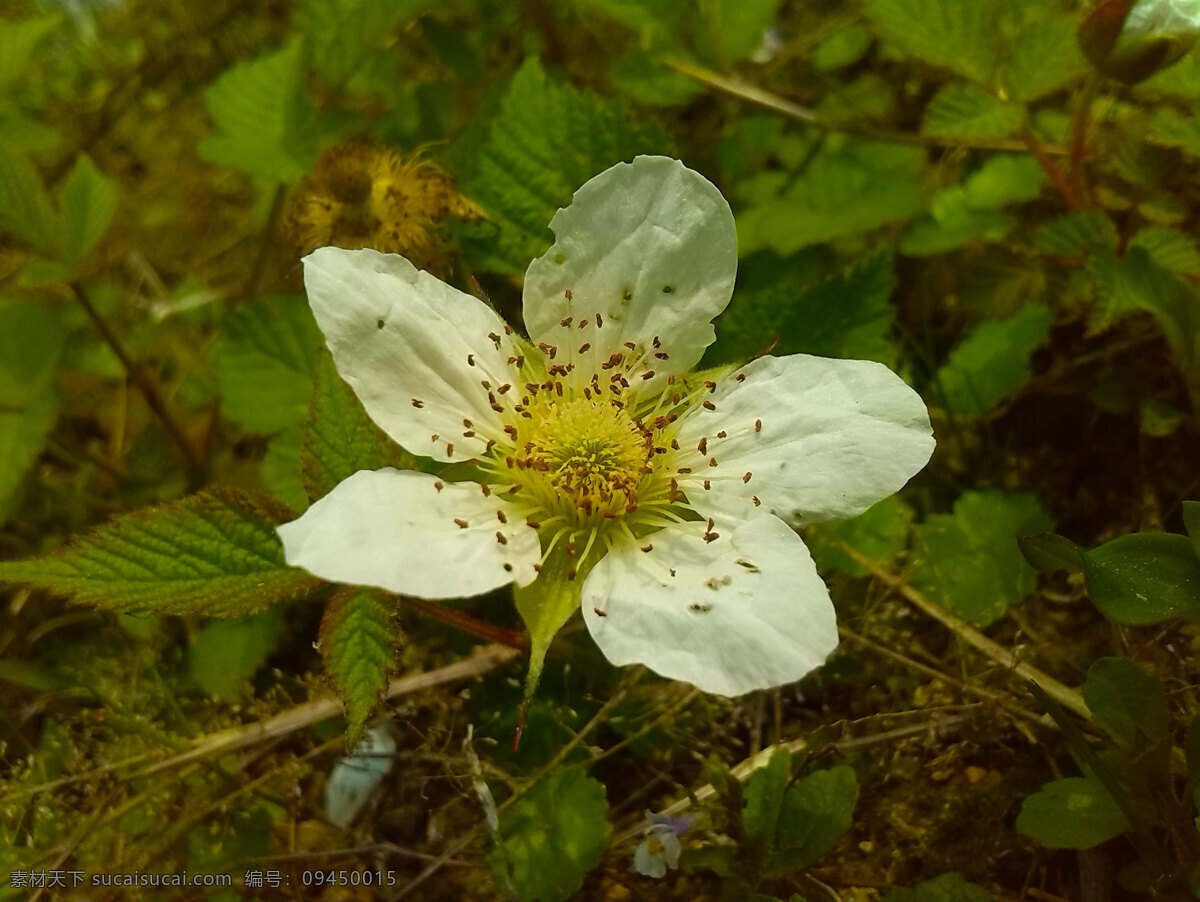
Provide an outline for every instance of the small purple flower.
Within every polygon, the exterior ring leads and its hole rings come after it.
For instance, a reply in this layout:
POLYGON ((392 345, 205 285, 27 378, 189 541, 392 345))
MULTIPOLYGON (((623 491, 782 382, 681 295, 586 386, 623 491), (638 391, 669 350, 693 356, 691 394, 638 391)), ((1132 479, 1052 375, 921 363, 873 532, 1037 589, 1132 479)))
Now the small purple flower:
POLYGON ((682 849, 679 836, 693 826, 693 820, 688 817, 671 817, 646 810, 645 840, 635 849, 634 860, 634 868, 640 874, 658 879, 665 876, 668 869, 676 869, 682 849))

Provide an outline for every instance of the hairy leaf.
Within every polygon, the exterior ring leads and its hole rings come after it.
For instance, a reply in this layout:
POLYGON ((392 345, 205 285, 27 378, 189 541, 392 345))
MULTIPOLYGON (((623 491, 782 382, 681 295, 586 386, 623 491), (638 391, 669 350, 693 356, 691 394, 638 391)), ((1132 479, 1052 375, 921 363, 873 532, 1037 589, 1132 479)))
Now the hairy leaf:
POLYGON ((922 131, 930 135, 975 138, 998 138, 1007 136, 1019 128, 1025 115, 1020 106, 1000 100, 982 88, 968 84, 951 84, 942 89, 933 99, 926 110, 922 131))
POLYGON ((995 0, 867 0, 867 10, 881 35, 911 54, 936 65, 945 66, 981 83, 990 80, 997 56, 999 35, 996 25, 997 13, 995 0))
POLYGON ((397 665, 393 646, 395 627, 392 607, 378 591, 359 587, 340 590, 326 606, 320 629, 319 643, 326 670, 345 706, 348 727, 346 745, 352 749, 362 736, 367 722, 387 685, 388 673, 397 665))
POLYGON ((1040 304, 1029 304, 1007 319, 979 324, 952 352, 945 365, 939 369, 937 376, 948 410, 957 413, 983 415, 1002 397, 1022 384, 1029 375, 1028 358, 1032 351, 1047 339, 1053 314, 1048 307, 1040 304))
POLYGON ((76 603, 135 613, 201 613, 222 617, 235 617, 266 609, 275 601, 305 594, 320 583, 315 577, 286 565, 275 527, 295 516, 292 511, 270 498, 227 488, 213 488, 165 506, 131 512, 75 540, 62 550, 37 560, 0 562, 0 580, 25 583, 68 596, 76 603))

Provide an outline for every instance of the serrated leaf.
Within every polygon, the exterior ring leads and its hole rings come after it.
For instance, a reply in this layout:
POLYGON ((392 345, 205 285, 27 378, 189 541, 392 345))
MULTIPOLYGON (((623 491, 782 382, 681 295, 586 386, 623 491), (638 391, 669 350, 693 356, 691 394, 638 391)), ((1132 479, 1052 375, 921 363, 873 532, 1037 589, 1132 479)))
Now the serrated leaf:
POLYGON ((5 230, 25 240, 40 250, 49 252, 53 248, 55 236, 54 211, 38 171, 23 154, 0 146, 0 230, 5 230))
POLYGON ((1093 847, 1131 829, 1130 824, 1117 804, 1098 780, 1088 777, 1059 779, 1047 784, 1038 792, 1026 798, 1016 820, 1017 830, 1050 848, 1064 848, 1085 849, 1093 847))
POLYGON ((231 488, 213 488, 170 504, 129 513, 74 540, 61 551, 33 560, 0 562, 0 580, 25 583, 70 597, 75 603, 134 613, 201 613, 221 617, 235 617, 266 609, 275 601, 303 595, 320 584, 316 578, 285 563, 275 526, 294 518, 294 513, 268 496, 248 494, 231 488))
POLYGON ((1130 246, 1143 248, 1158 266, 1176 273, 1193 275, 1200 274, 1200 251, 1191 239, 1178 230, 1164 227, 1147 227, 1138 231, 1130 242, 1130 246))
POLYGON ((1089 667, 1081 692, 1095 722, 1122 748, 1136 751, 1157 744, 1168 736, 1168 713, 1166 693, 1161 681, 1128 659, 1120 657, 1105 657, 1097 660, 1089 667))
POLYGON ((1175 617, 1200 619, 1200 564, 1191 541, 1185 536, 1167 533, 1136 533, 1118 537, 1084 553, 1084 572, 1088 592, 1097 608, 1110 619, 1126 624, 1149 624, 1175 617))
POLYGON ((806 532, 806 542, 818 567, 823 570, 835 570, 848 576, 855 577, 866 575, 869 571, 846 554, 832 539, 837 539, 845 542, 873 561, 887 565, 905 548, 914 515, 911 507, 898 497, 894 495, 877 503, 860 515, 846 520, 820 524, 806 532))
POLYGON ((345 478, 360 470, 374 470, 389 467, 400 469, 416 469, 417 459, 397 445, 370 419, 358 398, 337 372, 329 351, 322 346, 314 363, 315 373, 300 452, 301 479, 310 501, 323 497, 345 478))
POLYGON ((951 84, 940 90, 927 107, 921 132, 931 135, 973 138, 998 138, 1007 136, 1019 128, 1024 118, 1024 110, 1018 105, 1000 100, 982 88, 971 84, 951 84))
POLYGON ((267 611, 260 614, 245 618, 212 621, 204 625, 193 640, 188 653, 189 669, 194 679, 206 693, 223 700, 232 701, 237 699, 244 684, 251 679, 274 649, 282 633, 283 623, 277 611, 267 611))
POLYGON ((199 152, 206 160, 276 183, 295 183, 312 168, 317 153, 312 132, 312 104, 304 90, 300 41, 293 41, 285 47, 252 61, 229 68, 205 92, 206 106, 216 125, 217 133, 203 139, 199 145, 199 152))
POLYGON ((1046 531, 1052 524, 1032 493, 1007 494, 999 491, 967 491, 956 501, 952 514, 932 514, 916 527, 915 560, 911 576, 912 584, 935 601, 976 625, 986 626, 1001 616, 1009 605, 1022 599, 1034 588, 1035 572, 1024 560, 1016 543, 1016 537, 1046 531))
POLYGON ((949 872, 917 884, 912 888, 898 888, 891 891, 884 897, 883 902, 995 902, 995 896, 977 885, 966 881, 959 872, 949 872))
POLYGON ((773 844, 781 807, 783 803, 789 777, 791 754, 784 749, 776 749, 764 765, 753 772, 743 792, 742 820, 747 834, 768 846, 773 844))
POLYGON ((600 861, 612 827, 605 818, 606 803, 604 786, 577 768, 561 768, 550 775, 501 815, 499 829, 502 845, 489 850, 486 861, 499 887, 507 886, 510 873, 517 897, 522 902, 558 902, 582 886, 584 875, 600 861))
POLYGON ((224 413, 248 430, 269 434, 304 422, 312 389, 314 358, 323 338, 307 303, 303 298, 287 295, 278 295, 243 305, 227 323, 217 358, 217 371, 224 413))
POLYGON ((880 34, 907 52, 935 65, 944 66, 982 83, 990 80, 996 61, 1000 35, 996 25, 997 14, 996 3, 989 0, 868 0, 866 7, 880 34))
POLYGON ((339 88, 361 89, 375 81, 377 64, 386 63, 381 57, 396 56, 395 44, 396 32, 404 23, 437 4, 434 0, 303 0, 294 11, 295 24, 303 33, 307 61, 328 85, 339 88))
POLYGON ((635 155, 661 153, 666 149, 666 137, 658 126, 636 127, 617 104, 606 103, 590 92, 576 90, 549 77, 535 58, 530 58, 516 73, 485 136, 472 158, 464 162, 464 192, 485 210, 490 221, 466 230, 485 255, 484 264, 500 272, 522 274, 530 262, 550 246, 548 223, 558 208, 569 205, 573 192, 593 176, 617 162, 631 160, 635 155))
POLYGON ((954 413, 983 415, 1001 398, 1022 384, 1029 376, 1028 359, 1033 350, 1047 339, 1053 315, 1049 308, 1040 304, 1028 304, 1008 319, 981 323, 952 351, 946 363, 938 370, 937 379, 947 409, 954 413))
POLYGON ((101 173, 86 154, 80 154, 64 185, 60 201, 60 238, 62 259, 71 266, 79 263, 92 249, 108 228, 117 209, 118 188, 115 182, 101 173))
POLYGON ((829 140, 777 196, 763 199, 740 213, 737 220, 739 252, 744 256, 766 247, 787 256, 804 247, 870 231, 885 224, 912 218, 924 209, 927 201, 919 179, 926 160, 924 149, 856 140, 829 140))
POLYGON ((893 257, 886 248, 832 278, 812 284, 811 266, 795 257, 784 259, 766 253, 749 258, 740 268, 735 297, 730 307, 717 322, 718 341, 713 345, 714 362, 742 361, 760 352, 778 338, 777 354, 784 355, 797 353, 892 362, 896 353, 889 339, 892 315, 890 298, 894 285, 893 257))
POLYGON ((301 447, 305 431, 303 424, 296 424, 273 436, 268 445, 260 467, 260 476, 263 488, 293 509, 302 512, 308 507, 309 499, 301 477, 301 447))
POLYGON ((1040 229, 1035 239, 1035 248, 1044 253, 1071 256, 1081 255, 1093 247, 1115 248, 1117 243, 1117 233, 1112 221, 1102 210, 1082 210, 1067 213, 1049 222, 1040 229))
POLYGON ((27 67, 38 45, 48 37, 62 23, 63 17, 59 12, 45 15, 10 21, 0 22, 0 93, 6 92, 27 67))
POLYGON ((387 685, 388 674, 396 665, 394 646, 395 632, 393 609, 379 592, 364 588, 347 588, 339 591, 327 604, 320 628, 319 645, 326 670, 345 706, 347 722, 347 748, 353 748, 362 736, 367 722, 387 685))
POLYGON ((850 827, 858 789, 857 779, 853 769, 844 764, 813 772, 788 789, 779 814, 778 831, 779 859, 771 870, 784 872, 810 866, 821 858, 850 827))
POLYGON ((1076 16, 1065 14, 1056 14, 1030 22, 1017 36, 1000 67, 999 78, 1008 96, 1014 101, 1029 102, 1064 87, 1087 69, 1087 63, 1079 49, 1075 34, 1078 23, 1076 16))

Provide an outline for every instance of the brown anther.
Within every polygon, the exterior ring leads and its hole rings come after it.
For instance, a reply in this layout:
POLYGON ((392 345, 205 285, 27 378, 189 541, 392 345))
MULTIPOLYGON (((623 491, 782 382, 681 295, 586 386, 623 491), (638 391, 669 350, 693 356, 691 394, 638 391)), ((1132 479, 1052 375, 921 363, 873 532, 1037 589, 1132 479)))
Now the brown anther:
POLYGON ((504 407, 493 400, 490 404, 491 409, 492 409, 496 412, 500 413, 504 412, 504 407))
POLYGON ((560 320, 559 325, 562 327, 569 327, 572 323, 572 316, 567 316, 560 320))
POLYGON ((481 483, 480 486, 483 496, 487 497, 491 495, 490 487, 485 483, 481 483))
POLYGON ((488 439, 485 445, 484 453, 488 453, 494 447, 496 443, 496 439, 488 439))
POLYGON ((522 487, 521 484, 512 484, 507 491, 508 494, 514 494, 520 491, 522 487))
POLYGON ((536 573, 542 573, 542 565, 539 563, 534 563, 532 566, 536 573))
POLYGON ((436 491, 440 493, 444 489, 444 484, 440 481, 435 481, 434 486, 436 491))
POLYGON ((735 378, 737 382, 744 382, 746 378, 745 373, 738 373, 735 378))
POLYGON ((476 433, 472 430, 467 430, 462 433, 462 435, 467 438, 471 438, 475 437, 476 433))
POLYGON ((497 393, 503 394, 510 390, 512 387, 510 383, 504 383, 496 389, 497 393))
POLYGON ((469 524, 466 520, 459 518, 455 518, 453 522, 461 528, 465 529, 468 528, 469 524))
POLYGON ((598 607, 593 608, 595 614, 600 617, 607 617, 607 612, 598 607))
POLYGON ((541 523, 538 521, 531 519, 526 519, 526 525, 531 528, 536 529, 540 529, 541 523))
POLYGON ((715 456, 710 456, 708 463, 709 467, 715 467, 718 465, 715 456))
POLYGON ((697 450, 702 454, 706 453, 707 449, 707 438, 703 436, 697 445, 697 450))
POLYGON ((742 478, 743 483, 748 483, 752 476, 751 472, 747 471, 742 478))
POLYGON ((481 380, 481 384, 484 389, 488 390, 492 388, 490 381, 486 380, 481 380))
POLYGON ((452 457, 454 453, 454 447, 453 443, 446 443, 446 454, 448 457, 452 457))
POLYGON ((595 315, 595 320, 597 327, 602 327, 603 323, 601 314, 597 312, 595 315))
POLYGON ((762 426, 762 420, 758 418, 755 422, 755 432, 761 432, 762 426))
POLYGON ((661 360, 665 360, 669 359, 669 355, 665 352, 655 352, 654 357, 661 360))
POLYGON ((715 391, 716 386, 716 382, 711 380, 705 380, 704 383, 705 386, 710 392, 715 391))
POLYGON ((475 365, 474 354, 468 354, 467 359, 468 365, 474 367, 475 365))
POLYGON ((411 402, 413 407, 419 409, 423 407, 424 405, 422 401, 414 397, 411 402))
POLYGON ((711 532, 715 524, 714 518, 709 517, 706 522, 707 531, 711 532))
POLYGON ((692 472, 692 468, 686 466, 678 468, 677 472, 681 474, 687 474, 692 472))
POLYGON ((756 496, 752 496, 752 500, 755 506, 760 506, 761 502, 759 498, 755 495, 756 496))
POLYGON ((522 367, 525 359, 523 355, 518 355, 515 361, 515 365, 518 369, 522 367))
POLYGON ((489 332, 487 336, 492 341, 498 346, 500 345, 501 341, 501 337, 497 334, 493 332, 489 332))
POLYGON ((652 543, 647 543, 646 545, 640 546, 640 550, 647 553, 652 551, 653 547, 652 543))
POLYGON ((504 432, 509 435, 515 440, 518 436, 518 432, 517 427, 511 424, 506 424, 503 428, 504 432))
POLYGON ((673 438, 671 441, 670 445, 673 450, 681 450, 679 445, 678 440, 673 438))
POLYGON ((437 442, 440 438, 439 434, 435 433, 431 435, 431 442, 437 442))
POLYGON ((512 335, 513 331, 512 327, 506 323, 505 323, 503 328, 506 335, 512 335))
POLYGON ((498 530, 495 534, 497 540, 499 544, 505 545, 507 544, 507 540, 503 533, 498 530))
POLYGON ((710 401, 706 399, 702 403, 702 407, 710 411, 715 410, 715 405, 710 401))
POLYGON ((555 388, 555 392, 557 396, 562 397, 563 395, 563 386, 561 382, 557 382, 554 384, 555 388))
POLYGON ((576 353, 582 354, 586 352, 590 347, 590 343, 586 342, 582 343, 576 353))
POLYGON ((654 377, 655 373, 652 369, 641 374, 641 378, 644 380, 648 380, 654 377))
POLYGON ((568 288, 564 292, 564 298, 569 301, 573 299, 572 290, 568 288))
POLYGON ((573 566, 569 566, 567 573, 567 579, 572 582, 576 577, 577 572, 576 567, 572 565, 573 566))
POLYGON ((510 455, 505 457, 505 465, 511 470, 514 466, 514 457, 510 455))
POLYGON ((659 336, 654 336, 652 340, 652 347, 656 349, 661 348, 661 342, 659 336))
POLYGON ((676 570, 673 568, 669 568, 669 573, 671 577, 675 577, 676 575, 676 570))
POLYGON ((498 520, 503 524, 508 523, 507 518, 503 511, 498 509, 496 512, 498 520))
POLYGON ((587 327, 589 321, 585 318, 581 318, 578 322, 578 328, 581 330, 587 327))
POLYGON ((703 535, 703 538, 706 543, 710 543, 718 538, 719 538, 719 533, 714 532, 710 532, 703 535))
POLYGON ((574 539, 568 539, 565 546, 565 550, 567 555, 573 557, 576 551, 576 545, 574 539))
POLYGON ((622 343, 624 347, 628 348, 630 350, 636 350, 636 344, 631 341, 626 341, 622 343))
POLYGON ((590 400, 592 396, 592 393, 589 387, 583 387, 583 394, 586 400, 590 400))
POLYGON ((703 486, 704 490, 711 490, 711 484, 709 479, 705 479, 703 482, 703 486))

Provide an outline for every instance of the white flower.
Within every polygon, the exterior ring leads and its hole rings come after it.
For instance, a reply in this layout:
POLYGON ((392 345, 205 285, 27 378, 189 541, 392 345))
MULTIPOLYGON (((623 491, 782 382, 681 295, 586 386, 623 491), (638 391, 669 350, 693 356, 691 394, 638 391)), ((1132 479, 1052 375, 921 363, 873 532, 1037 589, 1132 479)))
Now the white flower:
POLYGON ((1121 40, 1131 40, 1159 36, 1193 35, 1200 31, 1200 0, 1139 0, 1132 8, 1125 19, 1121 34, 1121 40))
POLYGON ((367 250, 319 249, 304 260, 309 300, 339 370, 377 424, 406 449, 444 463, 475 462, 478 481, 452 482, 422 473, 389 469, 355 473, 295 521, 279 528, 288 562, 329 580, 369 585, 426 598, 468 597, 511 583, 534 641, 531 683, 551 636, 581 601, 586 625, 604 654, 615 664, 639 663, 713 693, 735 695, 796 680, 824 662, 838 642, 833 606, 795 526, 854 515, 898 489, 929 460, 934 445, 926 408, 917 394, 880 363, 806 356, 764 357, 720 373, 686 375, 715 337, 711 321, 730 301, 736 268, 736 238, 731 210, 714 185, 673 159, 641 156, 590 179, 552 220, 556 243, 526 272, 523 305, 529 341, 515 334, 489 307, 396 257, 367 250))

